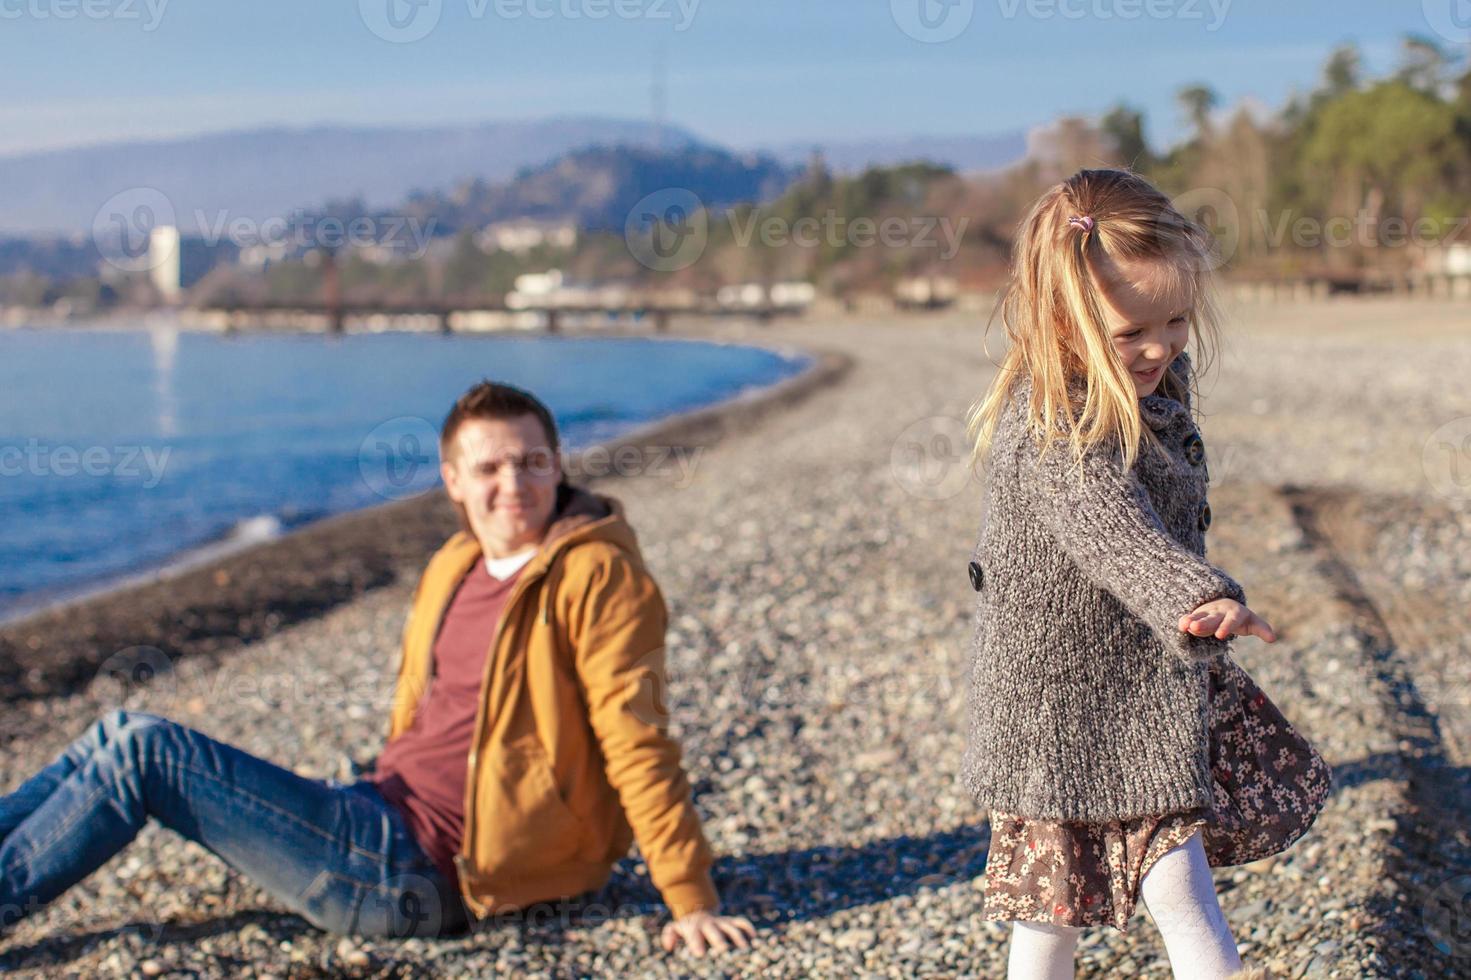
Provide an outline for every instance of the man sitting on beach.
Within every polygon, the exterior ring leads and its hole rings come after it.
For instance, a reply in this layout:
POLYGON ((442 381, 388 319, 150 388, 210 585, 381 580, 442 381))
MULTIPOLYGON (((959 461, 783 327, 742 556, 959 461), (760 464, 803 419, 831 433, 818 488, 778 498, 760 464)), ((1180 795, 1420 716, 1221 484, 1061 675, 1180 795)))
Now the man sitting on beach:
POLYGON ((208 848, 319 927, 335 932, 398 936, 457 933, 475 919, 598 890, 636 838, 653 881, 675 917, 660 937, 668 951, 685 942, 693 953, 746 945, 755 932, 748 919, 722 916, 709 871, 712 861, 663 705, 665 606, 618 503, 564 482, 555 422, 543 403, 517 388, 484 382, 460 397, 441 430, 441 473, 462 527, 431 559, 417 586, 404 636, 387 742, 372 772, 352 785, 308 779, 159 716, 116 710, 97 722, 54 761, 0 803, 0 927, 31 913, 95 870, 136 836, 149 816, 208 848))

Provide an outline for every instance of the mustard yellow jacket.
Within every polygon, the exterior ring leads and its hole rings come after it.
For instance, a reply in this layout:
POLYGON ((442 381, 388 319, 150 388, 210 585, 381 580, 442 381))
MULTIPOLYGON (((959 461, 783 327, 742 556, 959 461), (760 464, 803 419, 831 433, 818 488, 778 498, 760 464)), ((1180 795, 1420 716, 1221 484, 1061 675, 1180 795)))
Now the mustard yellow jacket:
MULTIPOLYGON (((709 871, 712 859, 680 760, 680 749, 667 733, 664 641, 668 614, 661 593, 643 563, 634 533, 616 500, 568 487, 559 492, 558 508, 547 535, 513 588, 487 655, 475 731, 467 763, 464 840, 456 860, 461 894, 476 917, 600 888, 636 838, 653 881, 675 917, 719 906, 709 871)), ((456 586, 482 555, 477 539, 461 530, 432 557, 416 589, 406 627, 388 734, 390 741, 409 728, 431 675, 433 643, 456 586)))

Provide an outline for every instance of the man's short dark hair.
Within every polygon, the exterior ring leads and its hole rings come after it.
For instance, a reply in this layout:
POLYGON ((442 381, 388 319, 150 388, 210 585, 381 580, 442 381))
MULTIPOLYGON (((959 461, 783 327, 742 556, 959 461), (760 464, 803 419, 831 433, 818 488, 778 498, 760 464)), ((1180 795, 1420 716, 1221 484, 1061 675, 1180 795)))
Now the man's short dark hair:
POLYGON ((458 430, 465 421, 472 419, 507 420, 529 415, 536 417, 541 423, 548 441, 548 448, 555 454, 559 449, 559 439, 555 421, 548 407, 529 392, 511 385, 484 380, 470 388, 456 402, 443 423, 440 436, 441 458, 449 460, 458 430))

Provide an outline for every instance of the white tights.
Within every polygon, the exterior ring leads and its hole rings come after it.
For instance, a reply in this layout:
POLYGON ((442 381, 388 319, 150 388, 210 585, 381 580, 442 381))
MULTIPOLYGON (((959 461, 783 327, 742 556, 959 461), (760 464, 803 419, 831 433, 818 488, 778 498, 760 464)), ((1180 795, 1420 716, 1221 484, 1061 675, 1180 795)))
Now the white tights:
MULTIPOLYGON (((1200 833, 1162 855, 1141 882, 1141 898, 1163 937, 1175 980, 1224 980, 1243 968, 1216 894, 1200 833)), ((1007 980, 1073 980, 1076 943, 1082 928, 1014 920, 1009 955, 1007 980)))

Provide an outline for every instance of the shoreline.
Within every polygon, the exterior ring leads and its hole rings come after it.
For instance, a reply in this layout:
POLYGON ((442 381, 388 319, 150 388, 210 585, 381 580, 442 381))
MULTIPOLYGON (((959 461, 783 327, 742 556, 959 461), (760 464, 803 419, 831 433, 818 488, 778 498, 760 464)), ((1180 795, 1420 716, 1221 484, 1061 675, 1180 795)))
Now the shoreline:
MULTIPOLYGON (((441 486, 411 496, 323 517, 274 537, 218 551, 225 542, 212 542, 191 560, 186 550, 163 566, 124 574, 121 578, 0 618, 0 704, 12 705, 72 693, 86 685, 108 659, 122 650, 151 647, 168 657, 219 657, 421 570, 425 561, 458 527, 441 486)), ((687 333, 664 335, 636 332, 627 336, 761 348, 785 357, 806 357, 809 363, 798 373, 709 405, 643 423, 620 435, 567 453, 569 471, 580 474, 590 468, 590 457, 616 459, 619 453, 678 452, 707 447, 738 425, 750 424, 842 379, 852 364, 848 355, 748 337, 734 339, 687 333)), ((618 477, 617 467, 574 480, 618 477)), ((623 336, 599 329, 593 336, 623 336)), ((556 336, 585 336, 571 331, 556 336)))
MULTIPOLYGON (((75 582, 61 584, 19 597, 12 605, 0 609, 0 631, 34 616, 138 586, 169 581, 185 572, 262 545, 268 545, 320 522, 411 498, 387 496, 382 500, 301 520, 285 519, 279 511, 244 515, 214 538, 179 548, 167 556, 75 582), (262 536, 253 525, 260 520, 272 523, 277 529, 262 536)), ((564 461, 581 470, 579 456, 628 443, 636 443, 658 431, 666 422, 730 404, 799 376, 811 367, 812 353, 790 344, 692 334, 662 335, 647 331, 599 328, 570 330, 552 334, 515 331, 498 331, 466 336, 484 340, 569 339, 645 340, 660 343, 684 343, 763 350, 798 366, 798 373, 740 391, 708 404, 633 424, 626 432, 566 452, 564 461)), ((128 333, 150 333, 156 328, 141 322, 109 324, 101 321, 82 325, 79 329, 128 333)), ((212 335, 213 331, 180 326, 179 332, 212 335)), ((364 335, 421 333, 410 330, 368 332, 364 335)), ((319 336, 335 341, 331 335, 303 332, 302 337, 319 336)), ((262 336, 280 336, 283 332, 265 331, 262 336)))

